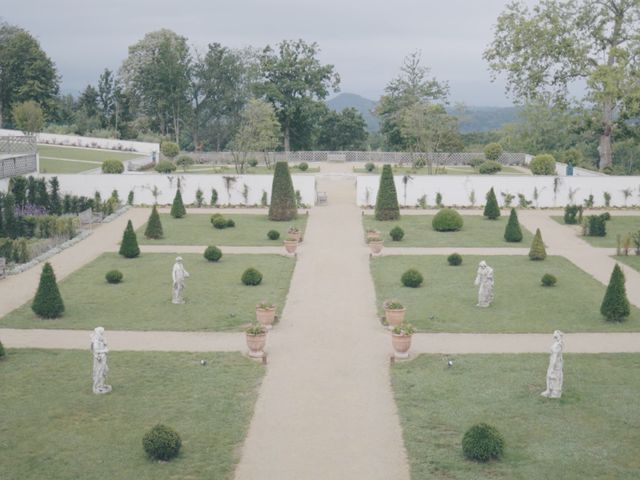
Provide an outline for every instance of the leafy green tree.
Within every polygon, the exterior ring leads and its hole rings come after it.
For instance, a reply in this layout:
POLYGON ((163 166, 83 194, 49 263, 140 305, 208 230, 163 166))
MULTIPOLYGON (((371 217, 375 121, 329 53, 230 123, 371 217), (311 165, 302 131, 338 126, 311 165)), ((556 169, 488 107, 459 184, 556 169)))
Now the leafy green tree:
POLYGON ((14 104, 12 108, 12 115, 16 127, 27 135, 31 135, 41 131, 44 124, 44 114, 40 106, 33 99, 25 102, 14 104))
POLYGON ((135 231, 134 231, 131 220, 129 220, 125 229, 119 251, 119 254, 127 258, 134 258, 139 256, 140 252, 135 231))
POLYGON ((161 143, 161 151, 163 155, 171 160, 176 157, 179 153, 179 146, 175 143, 166 141, 161 143))
POLYGON ((57 285, 54 272, 49 262, 45 262, 41 274, 38 288, 31 307, 34 313, 42 318, 51 319, 60 317, 63 313, 65 309, 64 304, 57 285))
POLYGON ((546 251, 544 243, 542 239, 541 232, 539 228, 536 231, 530 248, 529 257, 532 260, 544 260, 546 257, 546 251))
POLYGON ((498 18, 493 41, 483 54, 495 76, 506 72, 508 89, 518 100, 549 99, 558 104, 567 104, 573 92, 570 88, 577 81, 586 84, 586 101, 598 107, 601 112, 599 150, 601 169, 612 165, 612 137, 614 129, 614 114, 621 115, 632 103, 627 99, 640 97, 640 59, 637 53, 639 42, 637 33, 640 4, 637 0, 573 0, 569 1, 546 0, 535 5, 531 10, 521 2, 510 3, 498 18))
POLYGON ((116 87, 115 78, 112 71, 107 68, 106 67, 98 79, 97 94, 97 108, 99 112, 101 124, 103 128, 118 128, 115 124, 117 108, 116 87))
POLYGON ((12 105, 32 100, 40 105, 46 115, 52 114, 55 105, 55 98, 59 90, 59 78, 53 63, 41 48, 39 42, 25 30, 15 26, 0 22, 0 126, 8 125, 11 119, 12 105))
POLYGON ((292 129, 306 126, 309 122, 309 114, 314 111, 314 105, 325 99, 332 90, 336 91, 340 80, 338 73, 334 73, 334 65, 322 65, 318 58, 319 48, 316 43, 309 44, 300 39, 296 41, 282 41, 275 49, 270 46, 266 47, 259 56, 261 79, 256 86, 256 93, 272 104, 282 129, 284 140, 284 151, 289 151, 292 146, 292 129))
POLYGON ((265 159, 268 158, 267 152, 276 148, 278 144, 280 129, 275 113, 271 104, 261 99, 252 99, 248 103, 242 113, 239 127, 231 143, 232 153, 237 174, 244 173, 249 154, 252 152, 263 152, 265 159))
POLYGON ((99 123, 98 112, 99 109, 98 104, 99 94, 95 87, 91 85, 87 85, 87 86, 80 95, 77 102, 77 105, 80 110, 83 110, 87 117, 93 120, 98 124, 99 123))
POLYGON ((183 218, 186 214, 186 210, 184 206, 180 189, 178 189, 175 194, 170 213, 173 218, 183 218))
POLYGON ((400 218, 400 214, 395 184, 391 165, 385 164, 382 170, 379 187, 376 200, 375 209, 375 216, 376 220, 384 221, 391 220, 396 220, 400 218))
POLYGON ((339 112, 328 110, 320 121, 317 146, 318 150, 339 151, 361 150, 365 148, 368 136, 366 123, 362 115, 354 108, 346 108, 339 112))
POLYGON ((483 215, 490 220, 494 220, 500 217, 500 210, 498 205, 497 200, 493 187, 492 187, 486 196, 486 206, 485 204, 483 215))
POLYGON ((501 156, 503 152, 502 146, 497 142, 493 142, 486 145, 484 149, 484 154, 486 159, 493 161, 498 161, 501 156))
POLYGON ((504 237, 507 242, 522 242, 523 236, 515 208, 512 208, 510 214, 509 220, 505 229, 504 237))
POLYGON ((297 217, 297 206, 296 197, 289 169, 287 162, 276 162, 273 179, 271 195, 271 203, 269 207, 269 220, 276 221, 288 221, 297 217))
POLYGON ((625 320, 630 314, 630 305, 626 294, 625 279, 624 274, 617 263, 612 272, 610 279, 600 310, 601 314, 609 321, 615 321, 620 322, 625 320))
POLYGON ((534 175, 556 175, 556 162, 553 156, 548 154, 537 155, 537 156, 533 158, 529 164, 531 171, 534 175))

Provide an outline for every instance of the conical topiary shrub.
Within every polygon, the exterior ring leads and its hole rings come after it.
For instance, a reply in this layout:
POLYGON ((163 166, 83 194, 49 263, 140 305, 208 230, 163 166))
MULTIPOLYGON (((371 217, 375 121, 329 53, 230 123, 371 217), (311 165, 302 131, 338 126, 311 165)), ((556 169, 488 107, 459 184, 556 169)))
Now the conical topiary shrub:
POLYGON ((31 307, 34 313, 40 317, 49 319, 59 317, 63 314, 65 307, 57 285, 55 275, 49 262, 43 266, 38 288, 31 307))
POLYGON ((495 194, 493 187, 492 187, 486 196, 487 203, 486 203, 483 214, 487 218, 493 220, 500 217, 500 211, 495 194))
POLYGON ((152 239, 159 239, 163 237, 163 230, 159 215, 156 206, 154 205, 148 221, 144 236, 147 238, 152 239))
POLYGON ((186 214, 186 210, 183 203, 181 193, 179 188, 175 195, 172 205, 170 213, 173 218, 183 218, 186 214))
POLYGON ((387 164, 383 166, 375 207, 375 218, 380 221, 395 220, 399 219, 400 217, 399 207, 397 197, 397 192, 395 186, 391 165, 387 164))
POLYGON ((139 256, 140 252, 139 245, 138 247, 137 237, 133 228, 131 220, 129 220, 126 228, 124 232, 119 252, 119 254, 127 258, 134 258, 139 256))
POLYGON ((505 229, 504 237, 507 242, 521 242, 523 238, 522 230, 520 226, 515 208, 512 208, 510 214, 509 219, 507 225, 505 229))
POLYGON ((630 314, 630 306, 627 298, 625 284, 625 278, 623 273, 618 264, 616 264, 612 272, 610 279, 600 310, 601 314, 609 321, 616 321, 620 322, 625 320, 630 314))
POLYGON ((532 260, 544 260, 546 257, 546 250, 541 235, 540 229, 538 228, 533 239, 529 254, 529 258, 532 260))
POLYGON ((276 221, 288 221, 297 217, 297 207, 296 196, 289 169, 288 162, 276 162, 273 179, 271 195, 271 203, 269 207, 269 220, 276 221))

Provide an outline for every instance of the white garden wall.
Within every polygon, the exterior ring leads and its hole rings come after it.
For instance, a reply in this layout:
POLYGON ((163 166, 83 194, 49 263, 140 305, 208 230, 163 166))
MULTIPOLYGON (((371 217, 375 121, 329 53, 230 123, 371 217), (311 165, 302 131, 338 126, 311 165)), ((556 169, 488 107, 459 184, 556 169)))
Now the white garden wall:
MULTIPOLYGON (((533 201, 532 206, 541 208, 562 207, 570 203, 581 205, 589 195, 594 195, 594 207, 604 206, 604 192, 611 194, 611 206, 640 206, 640 176, 574 176, 570 177, 501 175, 491 176, 476 175, 472 176, 442 175, 433 176, 413 176, 406 186, 406 202, 405 198, 405 187, 401 176, 395 176, 394 180, 398 194, 398 200, 401 205, 415 206, 421 196, 426 195, 428 205, 434 205, 437 192, 441 193, 444 205, 459 206, 472 206, 471 193, 475 193, 475 206, 484 205, 486 192, 493 186, 499 203, 503 205, 502 192, 514 195, 513 206, 518 206, 518 193, 523 194, 527 200, 533 201), (623 190, 631 189, 631 196, 625 201, 623 190), (535 201, 535 189, 539 196, 535 201)), ((379 185, 379 175, 357 176, 357 205, 374 205, 379 185)))
MULTIPOLYGON (((36 133, 37 143, 65 146, 72 146, 88 148, 95 148, 122 151, 128 151, 137 152, 150 155, 154 152, 158 153, 160 147, 158 143, 142 142, 125 140, 90 137, 45 133, 36 133)), ((0 129, 0 136, 22 136, 24 132, 17 130, 0 129)))
MULTIPOLYGON (((153 190, 156 186, 159 192, 157 200, 159 204, 171 204, 176 193, 178 180, 180 180, 182 196, 185 204, 195 203, 195 197, 198 187, 203 191, 205 202, 210 203, 212 187, 218 191, 218 204, 245 205, 245 200, 243 194, 244 186, 248 186, 248 205, 260 205, 264 190, 270 200, 273 175, 249 175, 225 176, 236 179, 230 186, 228 195, 224 175, 208 175, 192 174, 180 175, 144 174, 111 175, 107 174, 47 174, 41 176, 48 180, 54 176, 59 179, 61 193, 93 197, 96 191, 100 192, 102 199, 106 200, 114 189, 118 190, 120 199, 125 201, 130 190, 134 190, 134 204, 154 204, 153 190)), ((300 191, 303 204, 316 205, 316 186, 315 177, 310 175, 292 175, 294 189, 300 191)), ((6 192, 8 180, 0 180, 0 189, 6 192)))

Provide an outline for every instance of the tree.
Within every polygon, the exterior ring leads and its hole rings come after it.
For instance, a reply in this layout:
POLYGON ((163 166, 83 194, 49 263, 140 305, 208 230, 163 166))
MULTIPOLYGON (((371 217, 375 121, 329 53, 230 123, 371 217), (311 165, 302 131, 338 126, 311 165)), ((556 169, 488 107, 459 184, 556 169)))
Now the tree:
POLYGON ((159 215, 157 211, 156 205, 154 205, 151 213, 148 220, 147 227, 145 231, 145 237, 152 239, 159 239, 163 237, 163 230, 161 222, 159 215))
POLYGON ((55 98, 59 90, 59 78, 53 63, 41 48, 38 41, 26 31, 18 27, 4 23, 0 23, 0 127, 6 125, 10 122, 12 108, 14 104, 32 100, 39 104, 46 115, 52 114, 55 105, 55 98))
POLYGON ((27 135, 31 135, 41 131, 44 124, 44 114, 40 106, 33 100, 14 104, 12 108, 12 116, 16 127, 27 135))
POLYGON ((97 94, 97 106, 100 116, 102 126, 106 128, 117 127, 115 117, 117 114, 117 109, 116 88, 115 79, 112 71, 106 68, 105 68, 98 81, 97 94))
POLYGON ((493 161, 498 161, 501 156, 502 156, 503 150, 502 146, 498 143, 494 142, 486 145, 484 149, 484 154, 486 159, 493 161))
POLYGON ((98 104, 99 98, 99 94, 95 87, 91 85, 87 85, 83 92, 80 95, 78 99, 77 104, 78 109, 83 111, 87 118, 94 120, 95 122, 99 122, 98 114, 99 108, 98 104))
POLYGON ((626 294, 625 279, 624 274, 617 263, 612 272, 610 279, 600 310, 601 314, 609 321, 616 321, 620 322, 625 320, 630 314, 630 305, 626 294))
POLYGON ((161 151, 164 156, 172 160, 179 154, 179 146, 175 143, 166 141, 161 143, 161 151))
POLYGON ((178 189, 174 197, 170 213, 173 218, 183 218, 186 214, 186 210, 184 206, 182 198, 180 189, 178 189))
POLYGON ((231 143, 232 153, 236 169, 236 173, 243 174, 247 160, 248 154, 252 152, 263 152, 265 159, 269 159, 267 152, 276 148, 278 144, 280 129, 275 113, 271 104, 263 100, 257 99, 252 99, 246 106, 242 113, 239 127, 231 143))
POLYGON ((119 254, 127 258, 134 258, 139 256, 140 252, 135 231, 134 231, 131 220, 129 220, 125 229, 119 251, 119 254))
POLYGON ((612 136, 614 129, 614 114, 623 114, 629 106, 628 98, 637 98, 640 94, 640 59, 637 54, 640 43, 637 33, 640 14, 640 3, 636 0, 546 0, 535 5, 531 11, 520 2, 512 2, 499 17, 495 28, 493 41, 484 53, 495 78, 498 73, 506 73, 508 89, 517 100, 524 101, 541 98, 560 104, 567 104, 571 94, 570 87, 577 82, 586 84, 586 101, 598 107, 601 117, 599 148, 600 169, 612 165, 612 136))
POLYGON ((297 205, 295 193, 289 169, 287 162, 276 162, 273 179, 271 195, 271 202, 269 208, 269 212, 268 216, 270 221, 288 221, 297 217, 297 205))
POLYGON ((539 228, 537 228, 530 248, 529 257, 532 260, 544 260, 546 257, 546 251, 544 243, 542 239, 541 232, 539 228))
POLYGON ((346 108, 339 112, 331 110, 327 110, 320 122, 319 129, 319 135, 317 143, 317 148, 321 150, 338 151, 361 150, 365 148, 368 136, 366 123, 362 115, 354 108, 346 108))
POLYGON ((275 51, 271 46, 267 46, 262 52, 259 57, 261 80, 256 86, 256 93, 272 104, 281 126, 284 138, 284 151, 289 151, 292 145, 291 139, 292 129, 298 126, 303 126, 308 123, 309 112, 313 110, 314 104, 326 98, 331 90, 337 91, 340 79, 339 75, 335 73, 333 65, 322 65, 318 58, 319 48, 316 43, 309 44, 300 39, 296 41, 285 40, 278 44, 275 51))
POLYGON ((492 187, 485 197, 487 201, 484 210, 483 215, 490 220, 494 220, 500 217, 500 210, 498 205, 497 200, 493 187, 492 187))
POLYGON ((505 229, 504 238, 507 242, 522 242, 523 236, 515 208, 512 208, 510 214, 509 220, 505 229))
POLYGON ((56 282, 56 278, 50 262, 46 262, 43 267, 41 274, 38 288, 31 307, 34 313, 39 316, 47 319, 58 318, 63 314, 65 307, 56 282))
POLYGON ((395 186, 391 165, 385 164, 382 170, 379 187, 376 200, 375 209, 375 218, 380 221, 395 220, 399 219, 400 215, 396 189, 395 186))

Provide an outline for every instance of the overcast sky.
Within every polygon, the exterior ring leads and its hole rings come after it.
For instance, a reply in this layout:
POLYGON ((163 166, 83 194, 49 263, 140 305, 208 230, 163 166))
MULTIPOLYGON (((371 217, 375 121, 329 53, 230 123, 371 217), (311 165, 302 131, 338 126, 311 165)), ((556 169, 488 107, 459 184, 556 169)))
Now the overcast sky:
POLYGON ((504 0, 329 0, 318 1, 290 0, 171 0, 65 0, 58 2, 47 0, 0 0, 0 14, 5 21, 25 28, 38 38, 42 47, 55 63, 62 78, 63 92, 77 93, 89 83, 95 84, 100 73, 106 67, 116 70, 127 55, 127 47, 143 37, 145 33, 162 28, 168 28, 188 38, 192 45, 202 50, 208 43, 215 42, 234 48, 249 46, 260 47, 287 39, 301 39, 318 42, 321 49, 321 61, 334 65, 342 80, 340 91, 356 93, 377 101, 388 81, 397 75, 403 58, 415 49, 422 52, 423 63, 431 68, 434 76, 451 84, 451 102, 463 102, 468 105, 510 105, 502 82, 492 83, 482 53, 490 41, 496 18, 508 2, 504 0))

